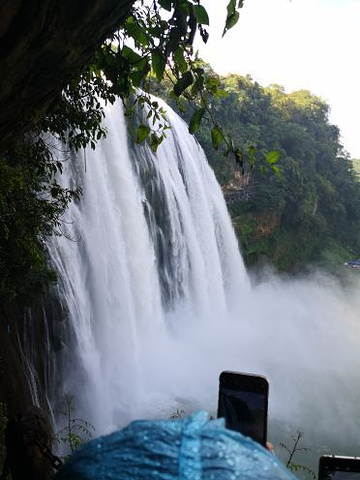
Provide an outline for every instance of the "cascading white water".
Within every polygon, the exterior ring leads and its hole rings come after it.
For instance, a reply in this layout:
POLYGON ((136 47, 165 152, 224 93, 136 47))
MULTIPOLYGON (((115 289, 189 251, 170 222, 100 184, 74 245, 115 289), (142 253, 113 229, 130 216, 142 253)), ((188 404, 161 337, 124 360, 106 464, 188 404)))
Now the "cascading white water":
POLYGON ((204 408, 214 412, 216 407, 218 374, 224 369, 266 374, 270 380, 270 437, 297 426, 315 439, 319 448, 329 441, 335 429, 343 437, 338 445, 359 446, 359 402, 355 400, 359 383, 359 306, 355 297, 342 290, 334 280, 318 275, 311 279, 285 280, 270 276, 256 286, 251 286, 242 261, 221 191, 200 147, 188 133, 186 125, 167 107, 171 130, 155 156, 147 146, 129 147, 121 106, 117 105, 107 112, 106 123, 109 133, 95 151, 66 164, 64 181, 82 186, 84 194, 81 202, 71 206, 64 224, 66 237, 54 238, 49 245, 50 256, 60 278, 60 296, 67 309, 72 341, 66 357, 63 390, 75 395, 79 416, 91 422, 100 434, 124 425, 132 419, 142 417, 167 417, 177 409, 191 410, 204 408))
POLYGON ((155 342, 168 332, 168 318, 181 310, 184 323, 190 315, 210 319, 221 318, 227 315, 229 295, 232 291, 244 291, 249 285, 220 189, 199 145, 187 133, 187 127, 174 113, 169 112, 173 132, 154 155, 148 146, 129 149, 124 118, 120 104, 107 112, 106 125, 109 132, 107 139, 100 144, 95 152, 86 151, 86 172, 84 162, 80 157, 67 166, 65 177, 83 187, 83 201, 71 207, 65 225, 66 237, 54 238, 50 248, 52 261, 61 279, 61 295, 68 309, 72 329, 76 339, 76 352, 72 352, 71 365, 65 388, 74 392, 78 402, 84 407, 85 414, 100 432, 124 423, 140 414, 150 392, 143 392, 142 353, 144 349, 143 343, 155 342))

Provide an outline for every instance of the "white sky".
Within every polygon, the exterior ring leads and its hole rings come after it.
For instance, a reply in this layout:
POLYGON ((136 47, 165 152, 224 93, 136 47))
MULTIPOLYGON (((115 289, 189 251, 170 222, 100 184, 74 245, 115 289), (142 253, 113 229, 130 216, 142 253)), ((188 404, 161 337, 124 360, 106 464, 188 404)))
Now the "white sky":
POLYGON ((324 99, 331 107, 330 121, 339 126, 342 134, 342 143, 353 158, 360 158, 360 122, 359 118, 360 106, 360 0, 245 0, 238 24, 221 39, 222 30, 225 22, 227 0, 203 0, 202 4, 206 7, 210 17, 210 39, 206 46, 198 44, 201 57, 212 65, 219 74, 238 73, 242 75, 249 74, 264 87, 274 82, 283 85, 287 92, 303 88, 324 99))

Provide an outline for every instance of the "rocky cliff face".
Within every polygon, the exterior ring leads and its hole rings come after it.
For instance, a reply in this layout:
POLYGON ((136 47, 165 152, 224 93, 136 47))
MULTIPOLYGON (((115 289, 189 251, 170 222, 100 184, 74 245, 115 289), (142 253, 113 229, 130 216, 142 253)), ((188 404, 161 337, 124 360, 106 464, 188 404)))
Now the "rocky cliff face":
POLYGON ((128 14, 134 0, 2 0, 0 9, 0 151, 10 142, 27 130, 41 118, 69 80, 78 74, 88 61, 96 47, 121 24, 128 14))

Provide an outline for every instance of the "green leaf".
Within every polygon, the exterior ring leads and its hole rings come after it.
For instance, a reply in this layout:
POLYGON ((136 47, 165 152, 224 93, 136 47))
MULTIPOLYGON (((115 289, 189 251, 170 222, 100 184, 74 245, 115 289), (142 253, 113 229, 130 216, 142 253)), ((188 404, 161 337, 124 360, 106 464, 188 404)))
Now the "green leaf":
POLYGON ((203 89, 205 79, 203 75, 199 75, 196 79, 192 87, 191 91, 192 95, 196 95, 202 91, 203 89))
POLYGON ((211 131, 211 134, 212 144, 215 149, 218 149, 220 145, 223 140, 223 135, 218 125, 215 125, 211 131))
POLYGON ((196 110, 192 116, 190 120, 189 127, 189 131, 191 134, 195 133, 198 129, 200 125, 202 119, 205 113, 205 108, 201 108, 197 110, 196 110))
POLYGON ((230 15, 235 12, 236 8, 236 0, 230 0, 227 6, 227 11, 229 16, 230 15))
POLYGON ((174 93, 172 97, 173 98, 177 101, 177 105, 181 113, 186 113, 187 111, 187 104, 186 104, 184 99, 182 98, 177 97, 174 93))
POLYGON ((223 32, 223 37, 229 29, 230 29, 238 22, 239 18, 239 13, 236 8, 241 8, 243 5, 243 1, 241 0, 238 3, 238 5, 236 5, 236 0, 230 0, 227 6, 227 16, 224 29, 223 32))
POLYGON ((205 82, 206 89, 213 95, 216 95, 218 90, 218 88, 220 85, 220 80, 216 77, 208 77, 205 82))
POLYGON ((150 71, 150 67, 147 63, 144 68, 132 70, 130 73, 130 77, 135 87, 140 87, 142 82, 143 82, 146 77, 147 73, 150 71))
POLYGON ((209 25, 209 19, 208 14, 205 8, 201 5, 194 5, 193 8, 196 19, 199 24, 208 25, 209 25))
POLYGON ((164 56, 157 50, 153 51, 151 56, 152 60, 152 67, 156 76, 157 80, 160 81, 163 77, 164 72, 166 64, 166 60, 164 56))
POLYGON ((255 146, 251 145, 248 149, 249 161, 251 170, 253 170, 255 165, 256 160, 255 153, 256 155, 256 150, 255 146))
POLYGON ((126 117, 130 117, 134 114, 135 108, 133 107, 129 108, 127 108, 124 113, 124 114, 126 117))
POLYGON ((204 68, 198 67, 194 68, 193 69, 193 70, 196 74, 201 75, 203 75, 205 72, 204 68))
POLYGON ((194 79, 193 75, 191 71, 186 71, 183 75, 177 82, 174 86, 173 90, 176 96, 180 96, 186 88, 190 86, 193 83, 194 79))
POLYGON ((151 68, 147 58, 143 58, 140 62, 136 63, 136 64, 129 74, 134 86, 138 88, 145 79, 151 68))
POLYGON ((143 60, 141 56, 133 50, 127 46, 125 45, 122 50, 122 55, 131 63, 135 63, 139 62, 143 60))
POLYGON ((259 166, 258 169, 258 171, 262 174, 266 174, 266 168, 263 166, 259 166))
POLYGON ((217 89, 216 93, 214 94, 216 98, 225 98, 229 96, 229 93, 226 91, 222 89, 217 89))
POLYGON ((171 0, 158 0, 159 5, 163 8, 168 11, 171 11, 171 2, 172 4, 171 0))
POLYGON ((209 36, 209 35, 205 28, 201 27, 203 26, 199 24, 198 26, 200 34, 201 37, 204 43, 206 44, 208 40, 209 36))
POLYGON ((234 13, 227 17, 226 22, 225 28, 224 29, 223 36, 224 36, 226 32, 234 26, 238 22, 239 18, 239 12, 235 11, 234 13))
POLYGON ((187 63, 184 56, 184 50, 180 45, 176 50, 173 55, 173 58, 175 63, 178 67, 181 73, 182 73, 186 72, 187 68, 187 63))
POLYGON ((265 160, 268 165, 273 165, 278 162, 280 156, 280 152, 278 151, 269 151, 266 155, 265 160))
POLYGON ((238 148, 234 149, 233 150, 234 155, 235 159, 235 162, 243 168, 244 162, 244 156, 242 150, 241 150, 238 148))
POLYGON ((136 137, 136 143, 142 143, 148 136, 150 132, 150 127, 146 125, 142 124, 138 126, 136 137))
POLYGON ((129 17, 126 22, 125 29, 125 30, 129 36, 133 38, 133 39, 136 44, 140 44, 145 47, 149 45, 149 41, 147 36, 145 32, 139 27, 139 25, 135 22, 133 17, 129 17))
POLYGON ((282 180, 283 178, 283 174, 280 170, 276 165, 271 165, 271 169, 275 174, 278 178, 282 180))
POLYGON ((254 145, 250 145, 248 148, 248 152, 249 156, 254 156, 256 152, 256 147, 254 145))
POLYGON ((150 137, 150 146, 152 150, 155 153, 157 151, 158 147, 162 142, 165 137, 165 135, 164 134, 158 135, 156 133, 152 133, 150 137))
POLYGON ((234 153, 234 146, 233 141, 230 135, 229 137, 228 135, 227 140, 227 147, 224 153, 224 156, 227 157, 231 152, 234 153))

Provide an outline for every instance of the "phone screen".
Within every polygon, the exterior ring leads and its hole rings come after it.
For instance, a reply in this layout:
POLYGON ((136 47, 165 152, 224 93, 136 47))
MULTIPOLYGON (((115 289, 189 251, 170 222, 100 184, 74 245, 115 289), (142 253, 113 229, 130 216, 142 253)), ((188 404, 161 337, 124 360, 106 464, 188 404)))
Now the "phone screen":
MULTIPOLYGON (((239 382, 239 384, 233 386, 223 385, 220 378, 220 384, 218 410, 218 417, 224 417, 227 428, 241 432, 243 435, 248 436, 265 446, 266 440, 267 406, 267 389, 262 384, 259 388, 251 377, 251 382, 248 387, 250 391, 246 390, 246 381, 239 382), (252 390, 260 390, 258 391, 251 391, 252 390)), ((230 382, 224 382, 225 384, 230 382)))

